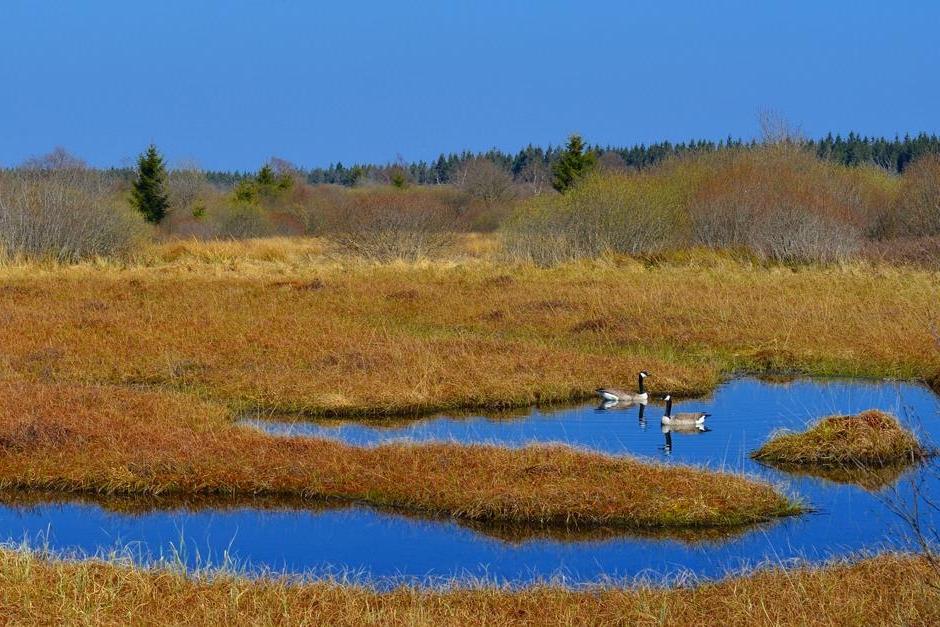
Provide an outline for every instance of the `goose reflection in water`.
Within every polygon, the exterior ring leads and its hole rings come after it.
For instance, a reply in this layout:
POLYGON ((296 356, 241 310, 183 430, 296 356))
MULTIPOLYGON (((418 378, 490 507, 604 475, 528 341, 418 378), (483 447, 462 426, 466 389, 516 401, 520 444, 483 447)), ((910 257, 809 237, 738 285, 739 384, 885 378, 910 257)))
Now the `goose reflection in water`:
POLYGON ((697 425, 677 427, 677 426, 662 425, 661 429, 664 436, 664 445, 661 449, 666 455, 670 455, 673 449, 672 434, 676 433, 684 435, 697 435, 705 433, 711 430, 703 425, 697 425))
POLYGON ((601 403, 595 410, 601 412, 615 410, 628 410, 638 405, 638 420, 640 428, 644 430, 648 427, 645 415, 646 403, 637 403, 607 400, 601 403))

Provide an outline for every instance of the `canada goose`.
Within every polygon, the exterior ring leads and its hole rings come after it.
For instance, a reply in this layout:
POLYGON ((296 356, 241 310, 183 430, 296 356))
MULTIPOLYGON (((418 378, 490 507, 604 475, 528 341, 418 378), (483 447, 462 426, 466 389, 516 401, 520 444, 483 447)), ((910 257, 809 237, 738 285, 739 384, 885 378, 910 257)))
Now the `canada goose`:
POLYGON ((641 403, 645 404, 648 399, 648 394, 645 390, 644 385, 644 379, 649 376, 648 372, 644 370, 638 373, 638 392, 629 392, 621 389, 613 388, 599 388, 595 391, 601 398, 608 401, 641 403))
POLYGON ((711 414, 704 412, 680 413, 675 415, 671 415, 672 403, 671 395, 667 395, 662 398, 666 403, 665 412, 661 420, 661 424, 675 428, 703 426, 706 418, 711 414))

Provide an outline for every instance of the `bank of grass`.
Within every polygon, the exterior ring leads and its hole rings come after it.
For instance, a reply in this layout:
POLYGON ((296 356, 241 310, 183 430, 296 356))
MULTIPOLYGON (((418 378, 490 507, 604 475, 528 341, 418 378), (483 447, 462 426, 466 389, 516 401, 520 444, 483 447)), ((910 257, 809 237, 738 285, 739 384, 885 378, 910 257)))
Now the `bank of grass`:
POLYGON ((823 418, 802 432, 783 432, 772 435, 768 441, 751 455, 758 461, 776 464, 813 465, 827 467, 844 467, 849 468, 894 466, 912 463, 926 458, 931 452, 921 444, 913 433, 901 425, 894 416, 878 410, 868 410, 854 416, 831 416, 823 418))
POLYGON ((932 571, 923 559, 914 556, 890 555, 816 568, 766 569, 716 582, 669 589, 650 584, 571 591, 555 585, 538 585, 520 590, 485 586, 434 591, 406 586, 382 593, 366 587, 328 582, 299 583, 275 578, 249 580, 233 574, 188 575, 176 569, 143 570, 103 561, 54 561, 27 551, 0 550, 0 620, 10 624, 208 624, 453 625, 484 624, 510 625, 559 624, 571 625, 622 624, 663 625, 723 624, 728 625, 856 625, 887 624, 923 625, 940 623, 940 600, 932 582, 932 571))
POLYGON ((800 512, 800 506, 782 495, 772 485, 729 473, 654 464, 549 445, 510 449, 491 446, 397 443, 361 449, 330 440, 275 437, 235 424, 225 408, 176 392, 96 385, 0 382, 0 490, 43 490, 120 495, 206 495, 303 497, 312 501, 359 501, 392 508, 486 522, 645 529, 742 526, 800 512))
POLYGON ((451 259, 414 263, 369 264, 336 254, 323 240, 274 239, 234 243, 167 243, 127 266, 106 262, 70 266, 10 265, 0 269, 0 378, 40 381, 162 385, 219 400, 232 407, 303 412, 312 415, 387 415, 475 408, 489 409, 586 398, 598 385, 631 385, 638 369, 650 370, 652 391, 689 395, 710 391, 722 377, 735 372, 775 372, 926 379, 940 373, 940 360, 930 328, 940 317, 940 282, 936 273, 868 264, 794 268, 761 264, 724 253, 689 251, 644 258, 610 258, 547 269, 500 263, 477 236, 465 240, 451 259))

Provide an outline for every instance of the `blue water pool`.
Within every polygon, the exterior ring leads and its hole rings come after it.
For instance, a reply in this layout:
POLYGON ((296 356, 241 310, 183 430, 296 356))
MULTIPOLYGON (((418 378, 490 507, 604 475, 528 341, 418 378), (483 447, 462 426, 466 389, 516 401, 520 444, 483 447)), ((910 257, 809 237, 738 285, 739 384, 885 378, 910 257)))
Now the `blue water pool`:
POLYGON ((940 474, 932 464, 899 474, 885 473, 857 484, 778 471, 752 462, 748 454, 778 428, 800 428, 820 416, 878 408, 891 411, 928 441, 940 442, 940 400, 921 385, 894 382, 799 380, 781 384, 741 378, 722 385, 710 397, 676 403, 675 411, 702 410, 712 412, 707 433, 663 433, 660 426, 661 406, 604 409, 591 404, 559 409, 537 409, 511 416, 436 417, 381 423, 248 420, 245 428, 259 428, 288 437, 328 437, 367 447, 391 440, 481 442, 517 446, 532 442, 560 442, 610 453, 738 471, 766 478, 808 502, 817 511, 727 535, 642 536, 614 530, 556 533, 542 530, 472 528, 447 519, 426 519, 354 504, 331 505, 234 503, 210 505, 136 502, 134 507, 106 502, 75 501, 23 503, 10 501, 0 508, 0 540, 38 542, 59 553, 93 553, 126 546, 141 560, 170 556, 191 565, 217 564, 230 557, 247 566, 291 572, 344 573, 375 581, 460 576, 524 583, 561 575, 572 584, 648 574, 658 577, 690 572, 715 577, 749 564, 796 559, 820 560, 861 551, 904 546, 908 532, 887 501, 903 504, 912 499, 913 486, 940 495, 940 474))

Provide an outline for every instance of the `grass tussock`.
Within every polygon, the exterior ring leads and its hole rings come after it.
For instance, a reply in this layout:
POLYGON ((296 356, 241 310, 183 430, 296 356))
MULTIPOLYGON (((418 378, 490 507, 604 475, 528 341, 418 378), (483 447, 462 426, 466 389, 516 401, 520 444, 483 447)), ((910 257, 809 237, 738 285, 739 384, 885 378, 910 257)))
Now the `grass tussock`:
POLYGON ((923 459, 930 454, 910 431, 902 426, 894 416, 877 410, 869 410, 854 416, 832 416, 824 418, 802 433, 778 433, 751 455, 754 459, 771 463, 786 464, 808 464, 824 466, 873 467, 910 463, 923 459))
POLYGON ((800 269, 769 267, 706 251, 647 260, 613 259, 545 269, 470 259, 413 263, 370 264, 321 252, 321 243, 278 239, 238 243, 172 243, 137 265, 9 266, 0 269, 0 377, 39 381, 161 385, 199 393, 231 405, 327 415, 386 415, 474 408, 497 408, 586 398, 599 385, 630 385, 640 369, 650 370, 652 391, 691 394, 708 392, 726 373, 784 371, 803 374, 924 378, 940 370, 930 323, 940 319, 940 286, 934 273, 865 265, 800 269))
POLYGON ((574 591, 547 584, 519 590, 491 587, 426 590, 405 586, 381 593, 366 587, 328 582, 299 583, 273 578, 250 580, 230 574, 188 576, 174 569, 143 570, 103 561, 72 562, 47 560, 34 553, 5 550, 0 551, 0 621, 21 624, 208 624, 453 625, 484 624, 513 625, 554 624, 575 625, 620 624, 833 625, 890 624, 926 625, 940 623, 940 609, 936 589, 928 586, 932 572, 923 559, 911 556, 889 555, 824 567, 791 569, 771 568, 721 581, 671 589, 645 584, 574 591))
POLYGON ((4 382, 0 384, 0 489, 46 490, 122 495, 239 495, 300 497, 318 500, 362 501, 377 505, 479 521, 514 522, 545 525, 610 526, 625 528, 709 527, 744 525, 798 512, 799 508, 769 485, 732 474, 659 465, 589 453, 562 446, 532 446, 517 450, 488 446, 395 443, 374 448, 357 448, 329 440, 278 438, 233 423, 228 413, 217 405, 197 402, 184 394, 103 386, 4 382))

